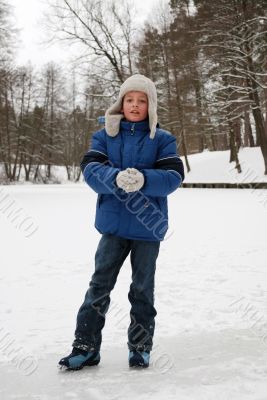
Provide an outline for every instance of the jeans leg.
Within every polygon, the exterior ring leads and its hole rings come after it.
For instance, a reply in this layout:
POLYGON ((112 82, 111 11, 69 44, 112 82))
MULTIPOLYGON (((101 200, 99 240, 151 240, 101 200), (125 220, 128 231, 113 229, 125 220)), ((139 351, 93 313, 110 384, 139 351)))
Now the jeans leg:
POLYGON ((110 293, 116 282, 118 274, 122 265, 130 251, 130 240, 118 237, 108 234, 103 234, 100 240, 95 256, 95 271, 90 281, 89 288, 86 293, 84 301, 78 312, 77 321, 73 346, 80 348, 87 351, 99 351, 101 346, 102 336, 101 332, 105 324, 105 316, 108 310, 110 302, 110 293))
POLYGON ((153 338, 155 326, 155 317, 157 313, 154 307, 154 281, 156 265, 156 260, 159 253, 160 242, 139 241, 135 240, 132 244, 131 256, 132 272, 132 282, 130 286, 130 290, 128 296, 131 306, 130 316, 131 320, 128 330, 128 346, 130 350, 138 349, 151 350, 153 345, 153 338))

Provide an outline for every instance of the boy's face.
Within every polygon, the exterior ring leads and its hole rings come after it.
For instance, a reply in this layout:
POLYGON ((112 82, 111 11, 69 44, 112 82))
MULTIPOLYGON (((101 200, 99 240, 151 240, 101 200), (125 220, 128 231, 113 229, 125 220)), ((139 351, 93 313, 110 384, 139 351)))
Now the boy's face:
POLYGON ((127 93, 126 93, 123 99, 122 112, 123 112, 126 119, 131 122, 138 122, 143 120, 147 118, 148 114, 148 100, 147 96, 144 92, 138 91, 132 91, 127 93))

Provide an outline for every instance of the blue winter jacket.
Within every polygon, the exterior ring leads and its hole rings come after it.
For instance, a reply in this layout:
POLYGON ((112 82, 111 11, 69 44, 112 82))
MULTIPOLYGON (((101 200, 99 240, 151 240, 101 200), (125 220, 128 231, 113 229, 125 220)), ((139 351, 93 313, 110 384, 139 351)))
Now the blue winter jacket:
POLYGON ((135 123, 121 120, 120 131, 116 137, 109 137, 104 129, 93 134, 91 146, 83 158, 81 165, 85 181, 98 195, 96 210, 95 227, 101 233, 108 233, 130 239, 154 241, 163 240, 168 228, 168 217, 167 196, 180 186, 184 178, 184 171, 183 164, 177 153, 175 137, 168 132, 157 128, 154 139, 149 139, 149 124, 147 120, 135 123), (116 174, 127 167, 136 168, 144 174, 145 182, 141 190, 131 193, 127 193, 116 186, 116 174))

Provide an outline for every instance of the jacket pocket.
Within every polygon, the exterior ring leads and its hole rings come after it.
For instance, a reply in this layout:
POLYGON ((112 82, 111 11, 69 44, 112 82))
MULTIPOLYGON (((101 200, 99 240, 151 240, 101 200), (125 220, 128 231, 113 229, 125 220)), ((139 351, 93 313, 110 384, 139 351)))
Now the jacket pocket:
POLYGON ((98 200, 98 208, 100 208, 106 211, 114 212, 118 212, 119 210, 119 206, 120 206, 119 202, 115 196, 116 195, 110 194, 100 194, 98 200))
POLYGON ((148 212, 149 213, 151 212, 151 208, 152 209, 162 212, 163 208, 163 205, 161 199, 158 197, 149 197, 145 203, 144 206, 144 210, 148 212))

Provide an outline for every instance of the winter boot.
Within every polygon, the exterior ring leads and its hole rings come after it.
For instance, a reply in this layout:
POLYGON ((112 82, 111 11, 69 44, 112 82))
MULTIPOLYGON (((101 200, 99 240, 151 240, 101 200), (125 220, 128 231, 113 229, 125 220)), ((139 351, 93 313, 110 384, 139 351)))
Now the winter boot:
POLYGON ((134 350, 129 352, 129 366, 132 367, 137 367, 146 368, 149 366, 150 352, 148 351, 140 351, 134 350))
POLYGON ((92 366, 97 365, 100 361, 100 356, 99 352, 88 352, 74 347, 71 354, 68 356, 61 359, 58 364, 60 369, 75 370, 79 370, 81 369, 85 366, 92 366))

